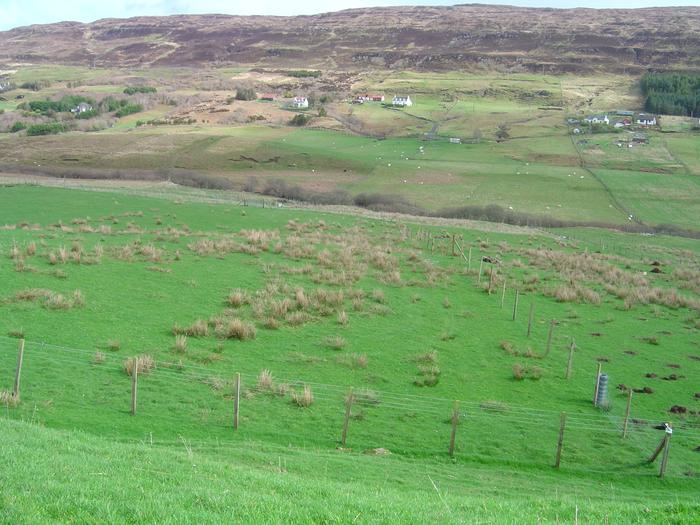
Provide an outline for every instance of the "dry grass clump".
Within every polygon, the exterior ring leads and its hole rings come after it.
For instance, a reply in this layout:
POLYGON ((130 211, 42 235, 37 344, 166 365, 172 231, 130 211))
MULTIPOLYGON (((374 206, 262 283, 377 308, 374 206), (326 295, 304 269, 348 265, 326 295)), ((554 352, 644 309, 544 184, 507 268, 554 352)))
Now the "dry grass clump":
POLYGON ((434 364, 438 362, 438 353, 436 350, 432 350, 420 355, 415 356, 414 360, 419 363, 423 363, 434 364))
POLYGON ((187 336, 180 334, 181 335, 176 335, 175 339, 175 343, 173 349, 178 353, 185 353, 187 349, 187 336))
POLYGON ((108 342, 107 340, 106 348, 110 351, 119 351, 121 347, 121 345, 120 341, 116 340, 109 340, 108 342))
MULTIPOLYGON (((355 403, 362 405, 376 405, 380 404, 380 399, 379 394, 375 391, 367 388, 354 391, 352 395, 355 403)), ((345 398, 345 402, 347 403, 349 399, 349 393, 345 398)))
POLYGON ((14 396, 12 392, 4 390, 0 391, 0 404, 10 408, 13 408, 19 405, 19 400, 14 396))
POLYGON ((105 354, 102 352, 98 351, 94 354, 93 359, 93 363, 96 364, 102 364, 105 362, 106 358, 105 354))
POLYGON ((13 243, 8 253, 8 257, 13 260, 19 259, 20 255, 20 250, 17 244, 13 243))
POLYGON ((153 244, 148 244, 139 248, 138 253, 146 258, 149 262, 162 262, 163 250, 156 248, 153 244))
POLYGON ((336 350, 340 350, 346 346, 347 342, 343 337, 335 335, 337 336, 330 336, 326 337, 324 341, 325 345, 332 349, 336 350))
POLYGON ((279 300, 272 300, 269 304, 269 309, 271 317, 280 318, 284 318, 288 312, 292 309, 293 305, 292 301, 288 298, 284 298, 279 300))
POLYGON ((302 311, 296 311, 288 313, 285 319, 286 323, 292 326, 299 326, 304 324, 312 320, 311 315, 306 312, 302 311))
POLYGON ((36 254, 37 248, 36 243, 32 241, 27 246, 25 251, 28 256, 33 256, 36 254))
POLYGON ((688 308, 700 310, 700 302, 696 299, 683 296, 677 290, 672 288, 648 287, 635 288, 623 287, 617 287, 610 285, 606 287, 608 292, 624 300, 624 305, 625 309, 630 309, 637 304, 652 304, 664 306, 674 309, 683 308, 688 308))
POLYGON ((349 322, 349 318, 347 314, 344 310, 342 310, 338 312, 337 319, 337 323, 342 326, 347 326, 349 322))
POLYGON ((545 291, 545 295, 553 297, 560 302, 566 302, 587 303, 597 305, 601 303, 600 295, 594 290, 576 284, 572 285, 563 285, 553 290, 549 290, 545 291))
POLYGON ((263 327, 267 329, 274 330, 279 329, 281 325, 279 320, 277 318, 273 317, 267 317, 267 318, 263 320, 263 327))
POLYGON ((155 360, 149 355, 142 355, 140 356, 127 358, 123 363, 123 370, 127 375, 131 376, 136 365, 138 362, 138 374, 149 374, 156 366, 155 360))
POLYGON ((501 348, 509 355, 517 355, 517 352, 514 347, 513 344, 508 341, 502 341, 500 344, 501 348))
POLYGON ((216 330, 219 337, 230 339, 237 339, 242 341, 256 338, 256 330, 255 326, 252 322, 243 320, 236 318, 225 320, 222 325, 218 326, 216 330))
POLYGON ((440 368, 436 365, 432 365, 428 366, 420 365, 418 368, 418 373, 419 377, 414 380, 414 385, 421 387, 432 387, 436 385, 439 381, 440 376, 441 372, 440 368))
POLYGON ((385 295, 382 289, 374 289, 372 292, 371 297, 372 295, 372 300, 378 303, 383 304, 385 301, 385 295))
POLYGON ((362 299, 360 298, 353 298, 352 301, 352 305, 353 311, 354 311, 358 312, 363 310, 364 304, 362 299))
POLYGON ((351 354, 338 356, 336 360, 338 364, 348 367, 352 369, 363 368, 361 369, 367 368, 369 360, 366 354, 361 354, 353 353, 351 354))
POLYGON ((345 296, 343 290, 334 291, 321 288, 316 288, 313 293, 313 299, 316 305, 325 305, 331 307, 338 307, 344 304, 345 296))
POLYGON ((173 326, 172 331, 173 335, 183 335, 191 337, 205 337, 209 334, 209 329, 208 322, 204 320, 200 319, 188 326, 182 327, 176 324, 173 326))
POLYGON ((397 259, 391 256, 386 253, 378 252, 374 252, 368 257, 368 261, 370 265, 379 270, 386 272, 394 270, 398 267, 398 263, 397 259))
POLYGON ((80 290, 75 290, 71 296, 67 297, 59 293, 51 292, 46 296, 44 298, 43 306, 48 309, 57 310, 66 310, 74 308, 81 308, 85 306, 85 300, 80 290))
POLYGON ((348 290, 348 297, 351 299, 364 299, 366 295, 365 291, 361 289, 352 289, 348 290))
POLYGON ((238 233, 246 240, 249 245, 265 249, 267 249, 267 245, 272 241, 280 240, 280 235, 279 230, 242 230, 238 233))
POLYGON ((247 293, 240 289, 235 289, 230 291, 227 298, 227 303, 232 307, 237 308, 245 304, 249 303, 250 299, 247 293))
POLYGON ((538 366, 524 366, 518 363, 513 365, 512 370, 513 378, 519 381, 528 378, 534 380, 539 380, 543 375, 543 369, 538 366))
POLYGON ((445 297, 442 302, 442 306, 446 309, 448 309, 452 307, 451 303, 448 297, 445 297))
POLYGON ((302 392, 292 391, 291 396, 292 402, 298 406, 303 408, 307 408, 311 406, 314 402, 314 398, 311 387, 307 385, 304 385, 302 392))
POLYGON ((383 304, 372 304, 369 309, 370 313, 376 315, 385 316, 391 314, 392 312, 390 308, 383 304))
POLYGON ((258 377, 257 388, 260 391, 274 391, 274 383, 273 378, 271 372, 267 369, 263 369, 260 373, 258 377))
POLYGON ((307 297, 303 288, 297 288, 295 291, 295 299, 296 307, 303 310, 308 308, 310 304, 309 298, 307 297))

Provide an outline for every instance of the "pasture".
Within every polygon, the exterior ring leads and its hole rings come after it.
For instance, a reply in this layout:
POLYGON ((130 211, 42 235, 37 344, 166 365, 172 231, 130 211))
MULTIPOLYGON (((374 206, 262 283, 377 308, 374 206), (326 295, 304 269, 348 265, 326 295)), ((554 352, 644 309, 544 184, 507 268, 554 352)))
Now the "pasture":
POLYGON ((700 431, 697 379, 700 369, 699 241, 576 229, 554 233, 537 230, 487 231, 394 218, 380 219, 310 210, 245 206, 221 193, 217 204, 199 202, 196 193, 182 190, 156 198, 139 197, 118 188, 101 192, 19 185, 0 187, 0 371, 0 391, 11 391, 20 336, 26 340, 19 405, 5 394, 1 423, 6 440, 3 483, 14 495, 0 500, 7 522, 83 519, 83 499, 93 499, 106 479, 115 504, 92 504, 91 515, 104 522, 152 522, 162 518, 161 505, 179 504, 176 522, 215 522, 235 510, 243 521, 378 522, 512 523, 516 519, 549 523, 572 519, 577 507, 584 522, 683 523, 697 519, 700 431), (658 466, 645 463, 664 433, 653 427, 666 420, 675 427, 666 477, 658 479, 658 466), (37 503, 21 489, 58 472, 82 481, 79 495, 52 481, 37 503), (598 364, 610 378, 608 405, 598 409, 591 404, 598 364), (131 415, 128 359, 142 356, 136 415, 131 415), (242 376, 240 429, 232 430, 233 381, 236 372, 242 376), (568 415, 560 468, 553 469, 561 411, 568 415), (447 454, 455 399, 458 419, 454 457, 447 454), (339 441, 351 388, 353 397, 345 447, 339 441), (627 437, 622 437, 629 388, 634 390, 627 437), (166 487, 148 504, 140 493, 145 488, 166 487), (59 460, 32 451, 56 448, 59 460), (101 472, 100 483, 83 478, 87 472, 101 472), (426 503, 413 510, 407 502, 418 498, 426 503), (570 378, 565 377, 570 356, 574 356, 570 378), (292 507, 281 500, 307 502, 292 507))

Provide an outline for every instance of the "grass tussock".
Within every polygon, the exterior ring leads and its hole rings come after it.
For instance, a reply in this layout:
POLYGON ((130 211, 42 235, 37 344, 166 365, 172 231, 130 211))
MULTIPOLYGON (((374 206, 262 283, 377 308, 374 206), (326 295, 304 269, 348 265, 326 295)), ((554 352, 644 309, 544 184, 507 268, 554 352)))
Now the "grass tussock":
POLYGON ((338 312, 337 317, 337 323, 342 326, 347 326, 349 322, 349 318, 347 314, 344 310, 342 310, 338 312))
POLYGON ((181 334, 175 336, 174 351, 178 353, 185 353, 187 349, 188 340, 186 335, 181 334))
POLYGON ((346 346, 347 342, 343 337, 335 335, 337 336, 329 336, 325 338, 324 343, 326 346, 334 350, 341 350, 346 346))
POLYGON ((8 337, 16 338, 21 339, 25 337, 25 334, 24 329, 19 329, 9 330, 8 333, 8 337))
POLYGON ((263 369, 258 376, 257 387, 258 390, 264 392, 270 392, 274 391, 274 383, 273 378, 271 372, 267 369, 263 369))
POLYGON ((221 326, 217 327, 217 335, 222 338, 229 339, 237 339, 241 341, 250 340, 255 338, 257 334, 256 327, 252 322, 243 320, 236 318, 225 320, 221 326))
POLYGON ((110 351, 115 352, 120 350, 121 349, 121 345, 120 341, 116 340, 109 340, 108 342, 107 340, 106 348, 110 351))
POLYGON ((12 392, 3 389, 0 393, 0 405, 11 408, 18 406, 19 400, 14 396, 12 392))
POLYGON ((352 353, 353 354, 342 355, 337 357, 336 361, 337 363, 352 369, 366 369, 369 363, 369 360, 366 354, 362 354, 352 353))
POLYGON ((123 363, 123 369, 126 374, 130 376, 132 375, 136 366, 139 374, 148 374, 157 367, 155 361, 152 356, 146 354, 140 356, 127 358, 123 363))
POLYGON ((291 392, 291 396, 292 402, 298 406, 303 408, 307 408, 311 406, 314 402, 314 398, 312 390, 309 385, 304 385, 304 386, 301 392, 293 391, 291 392))
POLYGON ((239 308, 245 304, 249 303, 249 298, 248 294, 244 290, 238 289, 234 289, 229 293, 227 297, 227 301, 228 305, 234 308, 239 308))
POLYGON ((173 335, 182 335, 190 337, 205 337, 209 335, 209 326, 207 321, 201 319, 196 321, 192 324, 188 326, 180 326, 176 324, 173 326, 172 331, 173 335))
POLYGON ((102 351, 98 351, 94 354, 92 362, 97 365, 102 364, 105 362, 106 358, 105 354, 102 351))
POLYGON ((538 380, 542 378, 544 372, 542 368, 538 366, 525 366, 521 364, 517 363, 512 366, 512 375, 514 380, 520 381, 526 378, 533 380, 538 380))

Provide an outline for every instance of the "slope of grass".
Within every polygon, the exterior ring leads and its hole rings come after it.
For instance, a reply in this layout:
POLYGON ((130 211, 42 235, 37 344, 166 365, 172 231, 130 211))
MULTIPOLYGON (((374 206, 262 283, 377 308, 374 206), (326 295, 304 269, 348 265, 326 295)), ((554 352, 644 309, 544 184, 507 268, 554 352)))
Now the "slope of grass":
MULTIPOLYGON (((439 228, 290 209, 262 209, 24 186, 0 188, 0 279, 7 284, 0 296, 0 391, 12 386, 18 334, 26 338, 21 405, 3 409, 4 418, 37 422, 46 428, 85 431, 111 446, 116 441, 145 441, 165 450, 155 469, 171 460, 180 463, 191 446, 197 455, 175 471, 177 491, 165 490, 162 502, 180 493, 181 522, 196 515, 213 520, 240 496, 244 521, 285 521, 279 513, 289 513, 292 521, 345 521, 350 509, 367 521, 408 522, 407 502, 418 494, 433 498, 422 521, 473 522, 473 511, 485 521, 511 522, 520 511, 532 520, 557 521, 579 503, 592 522, 607 513, 628 524, 667 512, 669 524, 696 517, 698 422, 693 378, 700 372, 696 341, 698 328, 697 241, 571 231, 575 243, 543 233, 512 235, 439 228), (204 465, 215 486, 232 454, 254 470, 286 468, 300 476, 289 483, 308 493, 323 485, 329 507, 303 502, 299 509, 262 503, 253 496, 277 481, 250 473, 263 489, 223 494, 220 508, 187 503, 208 500, 196 486, 178 483, 191 464, 204 465), (658 466, 643 462, 662 437, 653 426, 667 419, 676 427, 666 481, 656 478, 658 466), (156 361, 155 370, 140 375, 137 416, 129 415, 131 380, 122 368, 126 358, 147 354, 156 361), (610 410, 599 411, 590 404, 598 361, 610 378, 610 410), (240 319, 256 326, 254 339, 224 338, 215 319, 240 319), (357 393, 345 452, 336 452, 343 420, 345 396, 352 387, 357 393), (652 394, 635 393, 629 437, 620 437, 627 395, 614 387, 652 388, 652 394), (561 410, 569 415, 561 472, 551 471, 561 410), (235 435, 231 428, 233 373, 242 374, 241 426, 235 435), (455 459, 446 455, 454 399, 461 400, 455 459), (493 294, 485 293, 490 263, 479 281, 479 259, 484 254, 499 260, 493 294), (574 285, 588 290, 587 301, 555 300, 551 294, 574 285), (209 332, 191 335, 178 349, 175 336, 200 319, 209 332), (624 301, 621 294, 632 284, 657 304, 624 301), (451 256, 451 232, 461 236, 466 258, 451 256), (315 401, 304 409, 293 398, 309 385, 315 401), (564 377, 571 339, 576 341, 573 378, 564 377), (549 323, 558 320, 550 355, 544 356, 549 323), (261 386, 258 379, 262 369, 271 370, 273 389, 261 386), (519 317, 512 321, 513 288, 520 289, 519 317), (376 499, 372 486, 404 493, 376 499), (389 458, 360 454, 381 447, 393 452, 389 458), (412 472, 431 472, 440 495, 426 476, 409 481, 412 472), (490 500, 479 512, 471 508, 472 497, 490 500), (534 304, 532 336, 527 337, 527 311, 534 304), (661 261, 662 274, 649 274, 652 260, 661 261), (388 498, 397 503, 380 511, 373 507, 388 498), (238 288, 250 301, 227 299, 238 288), (669 413, 672 405, 687 407, 683 416, 669 413), (503 278, 507 278, 504 309, 500 307, 503 278), (514 376, 516 365, 525 370, 523 381, 514 376), (294 457, 295 467, 284 467, 284 458, 294 457), (381 485, 388 471, 391 485, 381 485)), ((3 500, 16 512, 56 512, 58 522, 79 511, 76 501, 94 501, 94 492, 67 497, 56 487, 43 503, 33 504, 25 498, 3 500)), ((156 502, 131 519, 134 505, 94 509, 108 520, 158 520, 156 502)), ((139 491, 138 478, 116 482, 124 495, 139 491)), ((84 471, 123 473, 108 460, 84 471)), ((93 437, 77 437, 76 447, 95 447, 93 437)), ((3 477, 12 487, 26 481, 16 473, 3 477)), ((142 446, 114 451, 129 456, 143 454, 142 446)), ((288 488, 278 488, 267 502, 284 497, 288 488)), ((67 477, 76 467, 68 464, 56 471, 67 477)), ((162 478, 154 474, 147 483, 162 486, 162 478)), ((41 477, 41 470, 29 470, 26 477, 41 477)), ((51 471, 44 463, 31 467, 51 471)))

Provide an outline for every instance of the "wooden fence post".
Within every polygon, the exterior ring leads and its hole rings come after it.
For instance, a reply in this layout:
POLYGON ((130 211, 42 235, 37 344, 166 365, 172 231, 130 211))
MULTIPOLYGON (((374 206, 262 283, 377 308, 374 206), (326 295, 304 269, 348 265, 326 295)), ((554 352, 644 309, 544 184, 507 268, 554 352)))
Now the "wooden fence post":
POLYGON ((512 320, 515 321, 517 316, 517 312, 519 299, 519 290, 516 289, 514 302, 512 320))
POLYGON ((623 428, 623 438, 627 437, 629 417, 631 408, 632 396, 633 391, 631 387, 628 390, 628 396, 625 416, 623 428))
POLYGON ((664 434, 664 436, 659 444, 655 450, 652 454, 648 459, 648 463, 653 463, 665 447, 668 439, 668 434, 664 434))
POLYGON ((20 402, 20 392, 21 374, 23 362, 23 357, 25 344, 25 340, 22 338, 19 342, 17 363, 14 383, 13 390, 13 397, 16 402, 20 402))
POLYGON ((534 320, 534 300, 533 300, 530 305, 529 315, 528 322, 527 335, 528 339, 531 336, 533 320, 534 320))
POLYGON ((544 355, 544 357, 547 357, 550 352, 554 328, 556 323, 555 319, 552 319, 551 321, 547 339, 546 347, 544 355))
POLYGON ((494 269, 492 266, 490 269, 489 279, 488 290, 488 295, 491 295, 494 278, 494 269))
POLYGON ((504 308, 504 304, 506 292, 506 279, 504 279, 502 290, 501 302, 500 306, 502 310, 503 306, 504 308))
POLYGON ((457 427, 459 420, 459 404, 457 400, 455 400, 454 403, 452 418, 452 428, 450 441, 449 448, 449 453, 450 457, 454 457, 454 452, 456 435, 457 427))
POLYGON ((470 245, 468 253, 468 258, 467 262, 468 266, 468 271, 472 270, 471 269, 472 250, 472 248, 470 245))
POLYGON ((599 386, 600 378, 602 367, 602 363, 598 361, 597 369, 595 385, 594 391, 593 402, 594 406, 597 406, 597 401, 599 390, 599 386))
POLYGON ((452 256, 456 256, 456 240, 454 232, 452 235, 452 256))
POLYGON ((563 445, 564 435, 566 420, 566 413, 561 411, 560 418, 560 427, 557 447, 555 463, 554 467, 558 469, 560 467, 561 455, 563 445))
POLYGON ((569 356, 567 366, 566 374, 565 378, 570 379, 572 371, 573 357, 576 346, 573 337, 570 345, 569 354, 569 356))
POLYGON ((346 441, 349 424, 349 420, 351 415, 351 410, 354 400, 354 394, 351 388, 349 395, 346 400, 346 409, 345 413, 342 433, 341 440, 342 447, 346 447, 346 441))
POLYGON ((482 283, 481 282, 482 277, 483 261, 483 257, 481 257, 480 262, 478 278, 478 284, 482 283))
POLYGON ((667 432, 665 436, 666 437, 665 442, 660 468, 659 475, 660 479, 664 477, 668 462, 669 451, 672 434, 673 433, 667 432))
POLYGON ((135 416, 137 409, 138 380, 138 371, 140 360, 138 357, 134 357, 133 360, 132 376, 131 409, 131 414, 135 416))
POLYGON ((241 382, 240 377, 240 373, 236 373, 234 385, 234 409, 233 426, 234 430, 237 430, 239 425, 239 418, 240 396, 241 382))

